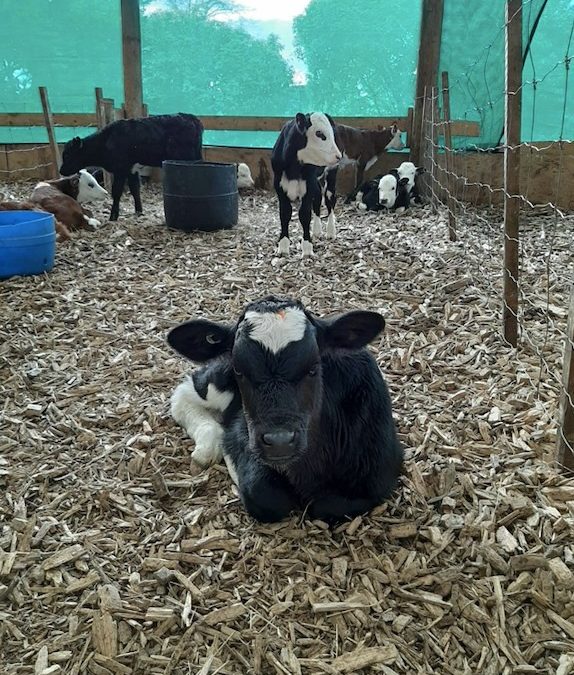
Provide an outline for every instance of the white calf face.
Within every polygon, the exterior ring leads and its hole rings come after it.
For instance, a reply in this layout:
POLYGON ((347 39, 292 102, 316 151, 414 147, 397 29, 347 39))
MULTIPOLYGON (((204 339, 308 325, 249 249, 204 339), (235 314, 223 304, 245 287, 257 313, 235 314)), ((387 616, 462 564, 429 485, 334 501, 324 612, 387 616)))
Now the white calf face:
POLYGON ((254 182, 248 165, 244 163, 239 163, 237 166, 237 187, 240 189, 245 188, 249 188, 254 186, 254 182))
POLYGON ((391 128, 391 132, 392 136, 391 141, 387 145, 385 149, 388 150, 390 149, 395 150, 402 150, 405 146, 402 140, 401 136, 402 132, 395 123, 391 128))
POLYGON ((408 178, 407 188, 410 194, 414 186, 415 178, 417 171, 415 164, 411 162, 403 162, 398 168, 397 170, 400 178, 408 178))
POLYGON ((317 166, 334 166, 342 157, 341 153, 335 142, 333 129, 326 115, 319 113, 312 113, 310 116, 310 125, 306 130, 307 143, 304 149, 299 150, 297 154, 299 161, 317 166))
POLYGON ((397 180, 395 176, 391 174, 387 174, 380 179, 379 184, 379 203, 386 208, 393 208, 396 201, 398 185, 397 184, 397 180))
POLYGON ((79 172, 79 191, 77 201, 81 203, 92 201, 101 201, 110 195, 108 193, 87 170, 81 169, 79 172))

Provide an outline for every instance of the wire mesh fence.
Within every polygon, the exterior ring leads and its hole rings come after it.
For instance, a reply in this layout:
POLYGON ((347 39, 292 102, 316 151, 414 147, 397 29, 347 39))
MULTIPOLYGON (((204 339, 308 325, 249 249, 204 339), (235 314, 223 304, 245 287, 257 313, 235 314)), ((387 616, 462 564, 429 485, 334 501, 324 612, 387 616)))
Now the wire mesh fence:
MULTIPOLYGON (((509 12, 503 24, 492 26, 492 38, 465 76, 451 77, 450 87, 447 73, 443 73, 442 86, 425 91, 422 120, 423 160, 427 175, 427 192, 434 209, 443 209, 448 222, 451 241, 455 238, 473 284, 491 294, 502 320, 505 315, 517 324, 518 345, 508 353, 516 365, 516 405, 524 385, 528 388, 527 396, 534 397, 544 419, 557 427, 557 462, 574 469, 574 336, 573 266, 574 217, 569 189, 574 173, 574 143, 565 137, 571 86, 571 63, 574 56, 574 17, 563 47, 563 58, 541 73, 532 50, 522 50, 523 60, 519 67, 523 74, 520 86, 514 89, 498 77, 488 78, 487 62, 495 44, 506 34, 507 74, 512 64, 508 49, 508 35, 531 35, 541 14, 532 10, 533 0, 515 3, 519 10, 509 12), (449 139, 450 107, 460 110, 463 103, 470 98, 474 105, 463 113, 483 122, 502 99, 507 102, 506 122, 510 129, 508 106, 514 96, 529 104, 520 117, 529 122, 516 143, 512 143, 504 125, 500 136, 489 130, 490 143, 470 148, 458 146, 449 139), (554 89, 553 105, 560 113, 559 137, 550 141, 534 142, 539 106, 540 84, 560 70, 563 76, 560 90, 554 89), (518 190, 512 190, 508 157, 517 155, 514 170, 519 170, 518 190), (519 211, 519 226, 514 230, 508 227, 509 213, 513 203, 519 211), (482 99, 472 81, 473 71, 483 80, 482 99), (505 280, 510 280, 517 293, 517 304, 510 298, 505 280), (517 268, 509 264, 508 251, 517 250, 517 268), (523 65, 527 59, 534 77, 525 77, 523 65)), ((505 331, 501 329, 501 341, 505 341, 505 331)))

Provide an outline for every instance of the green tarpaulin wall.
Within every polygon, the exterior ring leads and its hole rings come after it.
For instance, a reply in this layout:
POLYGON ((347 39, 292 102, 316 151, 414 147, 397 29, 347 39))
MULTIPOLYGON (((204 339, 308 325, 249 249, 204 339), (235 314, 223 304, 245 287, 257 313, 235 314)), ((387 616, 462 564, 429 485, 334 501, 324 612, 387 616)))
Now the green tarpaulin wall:
MULTIPOLYGON (((290 115, 300 110, 325 110, 333 115, 366 116, 404 115, 413 103, 420 24, 420 0, 389 2, 382 0, 311 0, 299 15, 287 20, 244 17, 232 0, 141 0, 144 98, 151 113, 187 111, 202 115, 290 115)), ((0 0, 0 112, 37 112, 41 110, 37 87, 47 86, 53 112, 94 112, 94 88, 98 86, 119 106, 123 99, 119 0, 0 0)), ((504 74, 504 0, 473 1, 445 0, 440 68, 450 73, 452 114, 455 119, 478 120, 482 126, 480 139, 457 139, 458 145, 474 142, 484 148, 497 144, 502 133, 504 74)), ((565 97, 565 58, 574 18, 574 0, 524 0, 524 43, 530 45, 524 68, 523 140, 543 140, 560 138, 565 97), (543 7, 536 33, 529 44, 529 35, 543 7)), ((206 144, 270 147, 276 133, 206 132, 206 144)), ((0 128, 0 142, 46 142, 43 128, 0 128)), ((569 87, 564 138, 572 138, 574 129, 574 86, 569 87)), ((59 128, 57 134, 61 141, 88 131, 59 128)))

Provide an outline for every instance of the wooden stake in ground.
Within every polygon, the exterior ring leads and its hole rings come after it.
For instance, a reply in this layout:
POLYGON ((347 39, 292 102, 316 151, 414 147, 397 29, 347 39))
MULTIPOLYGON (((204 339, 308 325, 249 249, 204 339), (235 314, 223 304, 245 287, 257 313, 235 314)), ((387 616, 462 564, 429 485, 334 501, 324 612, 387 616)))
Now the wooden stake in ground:
POLYGON ((559 464, 574 472, 574 351, 574 286, 571 292, 564 360, 563 381, 563 388, 560 407, 560 427, 558 432, 557 453, 557 459, 559 464))
MULTIPOLYGON (((95 91, 97 128, 101 130, 114 119, 114 104, 113 99, 105 98, 103 96, 102 88, 96 86, 95 91)), ((110 174, 106 171, 104 171, 104 186, 106 190, 111 191, 112 179, 110 174)))
POLYGON ((52 168, 51 172, 53 178, 59 178, 59 169, 61 162, 59 148, 55 137, 54 124, 46 87, 39 87, 39 92, 41 100, 46 128, 50 147, 52 162, 52 168))
POLYGON ((447 195, 448 221, 449 241, 456 241, 456 221, 454 213, 455 206, 454 193, 454 187, 455 183, 453 173, 451 113, 450 108, 450 96, 448 72, 442 71, 442 88, 443 110, 445 148, 445 155, 447 195))
POLYGON ((520 150, 521 120, 522 52, 522 0, 507 0, 506 6, 505 41, 505 138, 504 165, 504 188, 505 192, 504 213, 504 273, 503 331, 505 339, 513 346, 517 347, 518 335, 519 220, 520 204, 518 196, 520 189, 519 179, 520 169, 520 150))

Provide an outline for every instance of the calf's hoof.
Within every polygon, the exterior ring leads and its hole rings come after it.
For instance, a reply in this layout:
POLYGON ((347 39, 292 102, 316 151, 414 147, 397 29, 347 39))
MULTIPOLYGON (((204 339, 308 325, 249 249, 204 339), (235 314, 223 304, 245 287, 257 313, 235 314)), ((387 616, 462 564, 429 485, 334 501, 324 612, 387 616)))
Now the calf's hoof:
POLYGON ((302 257, 304 258, 313 257, 314 255, 313 244, 309 241, 303 240, 302 245, 302 257))
POLYGON ((289 251, 289 249, 290 241, 288 237, 283 237, 279 242, 277 250, 278 255, 288 255, 289 251))

